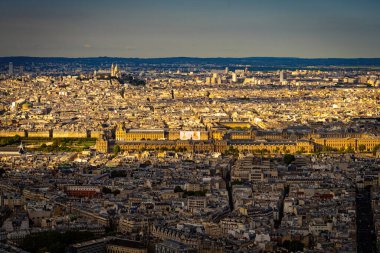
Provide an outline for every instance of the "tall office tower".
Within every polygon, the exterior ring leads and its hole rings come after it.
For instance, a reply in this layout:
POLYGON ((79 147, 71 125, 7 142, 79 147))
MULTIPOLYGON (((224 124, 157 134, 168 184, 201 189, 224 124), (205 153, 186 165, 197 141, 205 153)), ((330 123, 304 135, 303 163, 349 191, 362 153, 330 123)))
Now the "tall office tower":
POLYGON ((218 77, 219 77, 218 73, 213 73, 211 80, 211 84, 216 84, 217 82, 218 77))
POLYGON ((20 66, 19 71, 20 75, 23 75, 24 71, 24 66, 20 66))
POLYGON ((225 74, 228 74, 229 70, 229 68, 227 66, 225 69, 225 74))
POLYGON ((9 76, 13 76, 13 62, 9 62, 9 68, 8 72, 9 76))
POLYGON ((232 73, 232 82, 237 82, 237 74, 236 73, 232 73))
POLYGON ((284 82, 286 77, 284 72, 282 69, 280 72, 280 82, 283 83, 284 82))

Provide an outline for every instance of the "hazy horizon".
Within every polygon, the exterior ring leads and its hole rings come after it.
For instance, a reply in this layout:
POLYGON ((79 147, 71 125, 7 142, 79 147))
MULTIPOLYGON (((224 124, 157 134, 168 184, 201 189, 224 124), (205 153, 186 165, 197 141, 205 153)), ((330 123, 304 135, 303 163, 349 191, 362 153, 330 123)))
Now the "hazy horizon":
POLYGON ((74 59, 97 58, 110 58, 129 59, 127 58, 134 59, 161 59, 180 58, 184 58, 207 59, 238 59, 261 58, 266 58, 270 59, 272 58, 285 59, 289 58, 290 59, 303 59, 308 60, 329 59, 343 59, 341 60, 348 59, 348 60, 355 59, 380 59, 380 55, 379 57, 305 57, 283 56, 244 56, 240 57, 216 56, 212 57, 192 56, 174 56, 152 57, 131 57, 125 56, 127 57, 119 56, 38 56, 18 55, 0 56, 0 58, 24 58, 22 57, 29 58, 63 58, 74 59))

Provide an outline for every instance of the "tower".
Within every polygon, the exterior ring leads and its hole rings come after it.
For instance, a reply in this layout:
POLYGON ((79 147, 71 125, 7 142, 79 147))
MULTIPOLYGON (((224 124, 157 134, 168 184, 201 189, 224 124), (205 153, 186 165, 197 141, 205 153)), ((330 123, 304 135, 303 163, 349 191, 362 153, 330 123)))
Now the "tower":
POLYGON ((117 63, 114 68, 114 75, 115 77, 119 77, 119 71, 117 63))
POLYGON ((119 77, 119 74, 120 72, 117 64, 114 65, 113 63, 111 66, 111 71, 110 73, 111 77, 119 77))
POLYGON ((282 69, 280 72, 280 83, 283 83, 284 82, 286 77, 284 72, 282 69))
POLYGON ((124 141, 126 137, 126 135, 125 127, 124 123, 118 123, 116 127, 115 135, 116 139, 116 140, 121 141, 119 140, 124 141))
POLYGON ((236 73, 232 73, 232 82, 236 83, 237 81, 237 74, 236 73))
POLYGON ((9 67, 8 72, 9 76, 13 76, 13 62, 9 62, 9 67))
POLYGON ((110 72, 110 76, 113 77, 114 75, 114 64, 112 63, 110 72))
POLYGON ((109 151, 109 142, 108 140, 104 135, 103 133, 96 141, 96 150, 99 152, 104 153, 108 153, 109 151))

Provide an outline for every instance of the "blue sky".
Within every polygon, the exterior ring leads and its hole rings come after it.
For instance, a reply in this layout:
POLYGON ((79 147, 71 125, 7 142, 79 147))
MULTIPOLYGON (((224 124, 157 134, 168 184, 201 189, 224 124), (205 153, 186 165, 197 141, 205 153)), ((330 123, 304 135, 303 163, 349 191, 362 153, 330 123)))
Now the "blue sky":
POLYGON ((329 57, 380 57, 380 20, 379 16, 380 0, 192 0, 67 0, 63 1, 53 0, 0 0, 0 56, 57 56, 76 57, 99 56, 134 57, 161 57, 182 56, 215 57, 285 56, 314 58, 329 57))

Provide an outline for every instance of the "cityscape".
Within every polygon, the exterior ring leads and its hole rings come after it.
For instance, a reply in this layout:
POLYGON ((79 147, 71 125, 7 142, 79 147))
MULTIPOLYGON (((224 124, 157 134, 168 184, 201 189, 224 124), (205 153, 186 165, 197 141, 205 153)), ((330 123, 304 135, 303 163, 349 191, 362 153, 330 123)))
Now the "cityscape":
POLYGON ((39 0, 30 2, 22 0, 18 4, 5 0, 0 5, 5 12, 1 18, 0 32, 9 36, 0 45, 0 252, 9 253, 233 253, 332 252, 337 253, 380 252, 380 49, 374 40, 379 39, 380 23, 377 19, 369 26, 367 13, 374 13, 380 2, 368 0, 362 2, 336 0, 324 14, 317 12, 328 0, 298 3, 294 0, 272 2, 208 0, 204 3, 178 0, 109 1, 118 5, 105 7, 100 1, 94 0, 98 6, 89 7, 82 2, 55 3, 39 0), (257 37, 244 37, 250 30, 243 25, 252 20, 266 31, 272 29, 272 19, 281 27, 281 20, 272 13, 282 7, 284 24, 297 22, 296 29, 285 30, 299 42, 295 45, 290 38, 277 44, 287 56, 267 47, 275 38, 256 27, 257 37), (343 37, 353 38, 343 46, 322 23, 334 13, 335 23, 331 23, 343 37), (355 15, 356 26, 371 27, 360 31, 362 47, 355 44, 357 32, 348 21, 349 14, 355 15), (301 42, 311 36, 302 29, 310 29, 321 38, 310 44, 301 42), (307 15, 317 18, 324 30, 309 25, 307 15), (202 30, 210 29, 219 42, 209 39, 202 30), (199 5, 216 7, 208 16, 199 5), (102 22, 113 27, 102 31, 103 24, 93 31, 92 27, 102 22), (50 40, 62 40, 59 33, 68 37, 54 47, 50 40), (220 27, 213 23, 225 18, 230 22, 220 27), (111 16, 124 8, 129 16, 111 16), (238 32, 244 31, 242 38, 227 39, 238 32), (256 12, 257 17, 242 15, 248 11, 256 12), (252 40, 252 52, 245 44, 246 40, 252 40), (219 45, 234 47, 234 50, 220 49, 219 45), (345 2, 346 13, 337 12, 345 2), (116 46, 122 41, 126 46, 123 50, 116 46), (138 22, 135 17, 140 13, 144 18, 138 22), (228 26, 244 27, 230 31, 228 26), (22 41, 13 43, 8 41, 17 38, 22 41), (107 38, 110 29, 115 34, 107 38), (23 22, 14 21, 13 15, 23 22), (179 40, 173 44, 168 40, 179 40))

